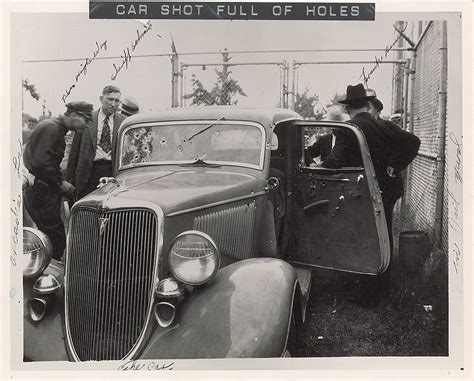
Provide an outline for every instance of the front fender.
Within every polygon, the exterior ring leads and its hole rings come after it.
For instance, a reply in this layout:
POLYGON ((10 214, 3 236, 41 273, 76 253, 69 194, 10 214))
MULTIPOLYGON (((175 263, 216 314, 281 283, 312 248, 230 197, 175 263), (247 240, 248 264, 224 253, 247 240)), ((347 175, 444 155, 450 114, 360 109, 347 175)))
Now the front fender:
POLYGON ((259 258, 237 262, 220 270, 212 282, 203 289, 197 289, 179 308, 175 323, 167 328, 157 328, 152 334, 149 342, 139 358, 147 359, 165 359, 234 358, 243 357, 247 358, 280 357, 285 349, 297 279, 296 273, 292 266, 282 260, 267 258, 259 258))
MULTIPOLYGON (((32 289, 34 280, 25 279, 23 285, 23 293, 24 297, 23 301, 24 317, 23 337, 24 343, 24 361, 68 361, 69 359, 66 350, 66 346, 63 332, 62 317, 64 302, 63 288, 55 293, 51 300, 44 318, 39 322, 33 322, 29 316, 26 305, 27 300, 40 296, 34 293, 32 289)), ((64 274, 64 268, 62 264, 53 259, 49 267, 45 270, 44 274, 51 274, 55 276, 61 284, 63 284, 64 274)))

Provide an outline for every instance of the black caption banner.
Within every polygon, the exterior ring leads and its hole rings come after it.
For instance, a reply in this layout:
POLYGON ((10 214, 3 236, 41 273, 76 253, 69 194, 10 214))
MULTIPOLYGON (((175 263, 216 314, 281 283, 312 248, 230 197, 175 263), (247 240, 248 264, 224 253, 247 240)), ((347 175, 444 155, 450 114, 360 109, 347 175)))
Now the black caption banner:
POLYGON ((250 20, 363 20, 371 21, 375 19, 375 3, 259 3, 215 2, 98 2, 90 1, 90 19, 187 19, 250 20))

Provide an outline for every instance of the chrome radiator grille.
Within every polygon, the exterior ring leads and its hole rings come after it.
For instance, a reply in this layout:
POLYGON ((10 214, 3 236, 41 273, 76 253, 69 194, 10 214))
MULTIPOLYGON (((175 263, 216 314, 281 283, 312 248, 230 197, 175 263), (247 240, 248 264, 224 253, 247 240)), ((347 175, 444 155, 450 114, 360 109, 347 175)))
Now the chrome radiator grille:
POLYGON ((254 249, 252 245, 254 241, 253 236, 255 230, 254 227, 256 208, 255 201, 248 204, 237 206, 203 215, 195 218, 193 225, 193 229, 208 233, 214 240, 222 255, 238 260, 250 258, 254 249))
POLYGON ((157 249, 157 220, 155 214, 148 210, 140 209, 102 212, 88 209, 80 209, 73 214, 70 234, 69 251, 67 259, 66 310, 67 328, 71 344, 79 360, 115 360, 124 358, 136 344, 145 326, 153 285, 153 274, 157 249))

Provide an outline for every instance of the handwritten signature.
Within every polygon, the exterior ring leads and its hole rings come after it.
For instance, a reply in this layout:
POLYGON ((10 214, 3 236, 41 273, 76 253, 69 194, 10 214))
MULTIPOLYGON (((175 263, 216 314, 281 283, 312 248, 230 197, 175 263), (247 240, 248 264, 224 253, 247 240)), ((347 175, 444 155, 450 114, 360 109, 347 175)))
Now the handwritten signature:
POLYGON ((21 139, 18 139, 18 141, 19 149, 15 155, 12 159, 12 162, 14 170, 18 177, 19 178, 23 177, 22 176, 21 171, 21 166, 23 153, 23 149, 21 141, 21 139))
POLYGON ((89 65, 94 61, 99 54, 103 50, 107 51, 107 40, 100 43, 96 41, 96 45, 95 49, 91 58, 86 57, 84 62, 80 64, 80 68, 75 77, 75 83, 71 84, 65 91, 61 98, 64 103, 74 88, 75 88, 81 77, 86 76, 89 65))
MULTIPOLYGON (((373 68, 366 75, 365 68, 366 67, 363 67, 362 72, 360 76, 363 80, 366 87, 371 76, 377 69, 383 61, 387 58, 388 54, 393 48, 399 40, 401 38, 401 34, 399 34, 395 40, 388 46, 384 49, 384 54, 379 57, 375 56, 375 64, 373 68)), ((408 24, 404 24, 404 29, 401 31, 404 32, 407 28, 408 24)))
POLYGON ((458 272, 458 271, 461 259, 461 251, 457 243, 454 243, 455 248, 454 249, 454 261, 453 259, 454 267, 457 274, 458 272))
POLYGON ((138 370, 147 371, 153 371, 170 370, 174 370, 174 362, 167 363, 163 363, 151 361, 145 361, 141 362, 136 360, 132 360, 126 362, 118 367, 118 371, 140 371, 138 370))
POLYGON ((22 205, 21 194, 11 200, 11 204, 10 211, 12 216, 14 220, 13 221, 11 235, 11 243, 10 261, 12 266, 17 266, 17 259, 18 257, 17 246, 19 242, 20 228, 20 220, 19 213, 20 215, 22 205))
POLYGON ((455 176, 455 180, 458 184, 463 182, 462 171, 462 144, 458 142, 456 135, 450 132, 449 136, 450 140, 455 144, 456 148, 456 160, 454 166, 455 176))
MULTIPOLYGON (((135 40, 132 41, 131 45, 123 50, 123 54, 121 56, 122 60, 118 67, 115 63, 113 64, 114 72, 111 76, 111 80, 115 80, 120 72, 121 72, 123 68, 128 69, 130 63, 132 58, 132 54, 136 49, 139 44, 143 39, 146 34, 152 29, 152 24, 150 20, 149 20, 143 25, 145 29, 140 32, 137 28, 136 32, 137 36, 135 40)), ((156 36, 161 37, 160 34, 156 36)))
POLYGON ((457 220, 459 217, 459 209, 460 203, 452 192, 448 190, 448 195, 452 202, 454 219, 457 220))

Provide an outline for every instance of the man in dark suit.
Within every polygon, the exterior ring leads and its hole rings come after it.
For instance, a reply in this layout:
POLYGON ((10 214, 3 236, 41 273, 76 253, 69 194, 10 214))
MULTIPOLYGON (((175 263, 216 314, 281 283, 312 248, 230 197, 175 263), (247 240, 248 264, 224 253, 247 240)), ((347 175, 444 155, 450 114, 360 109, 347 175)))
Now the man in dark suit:
MULTIPOLYGON (((370 153, 376 176, 380 184, 385 180, 388 163, 385 142, 376 121, 369 112, 369 101, 376 97, 367 94, 363 84, 358 84, 354 86, 348 86, 345 99, 340 101, 345 107, 351 119, 348 122, 353 124, 360 128, 364 134, 370 153)), ((334 147, 323 166, 331 168, 336 168, 344 166, 362 166, 362 159, 359 144, 354 134, 350 131, 343 131, 341 137, 337 139, 334 147)), ((381 302, 381 297, 388 285, 390 267, 384 274, 377 276, 361 276, 360 281, 361 289, 354 301, 358 304, 365 307, 375 307, 381 302)))
MULTIPOLYGON (((348 122, 354 124, 360 128, 365 135, 377 177, 379 178, 385 170, 385 155, 383 141, 374 119, 369 113, 369 100, 374 96, 368 96, 362 84, 352 86, 348 85, 346 98, 339 102, 345 106, 350 118, 348 122)), ((362 165, 362 160, 359 145, 355 135, 351 131, 341 130, 334 146, 331 152, 322 166, 328 168, 353 167, 357 167, 362 165)))
POLYGON ((323 135, 317 139, 315 143, 307 148, 305 152, 306 156, 306 165, 317 165, 319 162, 322 163, 326 160, 327 157, 330 153, 334 145, 333 142, 335 142, 335 136, 332 132, 327 134, 323 135), (315 162, 315 159, 319 159, 318 162, 315 162))
POLYGON ((67 110, 63 116, 42 120, 32 132, 29 141, 25 147, 23 157, 25 166, 34 177, 34 183, 24 189, 24 196, 25 208, 39 229, 50 238, 53 248, 53 258, 60 260, 66 245, 65 229, 61 217, 61 202, 63 196, 71 198, 74 193, 74 186, 64 179, 60 167, 65 151, 65 136, 68 131, 74 131, 78 133, 86 128, 92 117, 93 106, 85 102, 73 102, 66 104, 67 110))
POLYGON ((403 196, 404 185, 401 172, 413 161, 417 154, 420 146, 420 139, 413 134, 403 130, 396 124, 388 120, 382 119, 380 115, 383 108, 383 103, 376 97, 376 93, 368 88, 367 93, 375 96, 369 102, 369 113, 375 118, 378 123, 379 129, 385 142, 387 149, 387 168, 383 179, 379 179, 384 205, 384 210, 387 222, 387 227, 389 232, 390 246, 393 251, 392 217, 395 204, 398 199, 403 196))
MULTIPOLYGON (((306 164, 310 166, 317 166, 322 165, 330 154, 335 144, 339 130, 333 129, 330 133, 323 135, 317 139, 315 143, 306 149, 305 154, 306 160, 306 164)), ((350 116, 346 115, 338 104, 328 107, 327 116, 321 120, 324 121, 338 121, 343 122, 348 120, 350 116)))
POLYGON ((101 103, 100 109, 94 112, 92 122, 88 130, 83 133, 76 133, 73 139, 69 155, 67 169, 67 178, 76 188, 76 194, 79 199, 85 196, 97 188, 101 177, 112 177, 112 164, 115 159, 115 153, 114 149, 116 142, 118 129, 125 116, 117 112, 119 107, 121 94, 120 89, 114 86, 107 86, 103 89, 102 94, 99 98, 101 103))
MULTIPOLYGON (((358 84, 354 86, 348 86, 346 99, 339 102, 345 105, 351 118, 349 122, 359 127, 363 132, 367 142, 376 175, 382 195, 387 226, 389 231, 389 236, 391 240, 392 213, 394 203, 391 188, 393 180, 400 168, 407 165, 416 155, 418 148, 412 136, 408 136, 400 129, 389 128, 385 126, 370 113, 371 108, 370 104, 377 97, 372 93, 367 94, 362 84, 358 84), (406 146, 412 146, 408 153, 402 148, 406 146), (416 145, 416 152, 412 151, 416 145)), ((382 295, 389 294, 391 264, 389 263, 387 270, 379 276, 362 278, 362 291, 358 303, 368 307, 375 307, 380 303, 382 295)), ((360 155, 358 144, 354 137, 347 136, 345 140, 339 139, 343 142, 341 151, 336 150, 337 143, 327 160, 333 155, 337 160, 341 160, 338 156, 357 151, 360 155)), ((392 248, 392 242, 389 247, 392 248)))

